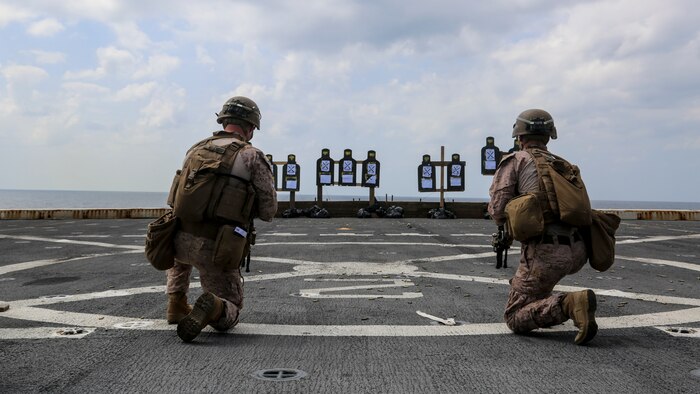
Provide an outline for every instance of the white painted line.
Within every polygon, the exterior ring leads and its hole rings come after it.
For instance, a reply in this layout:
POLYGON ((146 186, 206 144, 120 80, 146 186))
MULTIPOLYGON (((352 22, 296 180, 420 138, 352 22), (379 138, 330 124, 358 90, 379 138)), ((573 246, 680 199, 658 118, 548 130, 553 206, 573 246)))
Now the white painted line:
MULTIPOLYGON (((669 304, 695 306, 700 306, 700 299, 669 296, 649 294, 628 292, 614 289, 592 289, 596 294, 598 296, 606 296, 629 299, 669 304)), ((554 289, 556 291, 573 292, 588 289, 584 287, 556 285, 554 289)))
MULTIPOLYGON (((358 279, 350 278, 308 279, 307 282, 388 282, 382 279, 367 279, 368 275, 402 275, 409 278, 422 277, 495 284, 508 286, 508 279, 424 272, 419 271, 415 263, 490 258, 494 256, 493 252, 451 255, 382 263, 366 262, 320 262, 269 257, 256 257, 255 261, 266 261, 294 265, 294 271, 246 277, 246 281, 259 281, 307 276, 330 275, 358 275, 358 279)), ((173 326, 167 324, 166 320, 154 320, 45 309, 39 306, 102 298, 129 296, 144 293, 165 293, 165 286, 152 286, 138 288, 115 290, 94 293, 58 296, 8 302, 10 309, 0 315, 7 318, 82 327, 141 330, 173 330, 173 326)), ((376 336, 399 337, 477 335, 493 335, 510 333, 504 323, 467 324, 459 326, 387 325, 308 326, 257 324, 241 324, 229 333, 236 335, 349 336, 376 336)), ((676 297, 626 292, 608 289, 593 289, 599 295, 679 305, 693 306, 693 308, 668 312, 596 318, 601 329, 677 325, 700 322, 700 299, 676 297)), ((394 283, 320 289, 309 289, 323 296, 322 291, 344 291, 351 287, 355 289, 406 286, 406 279, 389 279, 394 283)), ((17 329, 1 329, 0 340, 18 336, 17 329)), ((572 331, 576 330, 570 322, 550 329, 554 331, 572 331)), ((565 291, 576 291, 584 288, 558 285, 554 290, 565 291)), ((25 269, 39 261, 10 266, 25 269)), ((74 260, 74 259, 61 260, 43 260, 52 264, 74 260)), ((133 250, 124 253, 135 253, 141 251, 133 250)), ((191 287, 196 288, 199 284, 193 283, 191 287)), ((87 258, 92 256, 83 256, 75 259, 87 258)))
MULTIPOLYGON (((399 337, 489 335, 505 334, 510 332, 503 323, 470 324, 458 326, 355 325, 339 326, 313 326, 250 324, 242 323, 230 334, 313 336, 390 336, 399 337)), ((150 292, 164 292, 164 285, 132 289, 115 290, 97 293, 11 302, 11 309, 2 313, 3 317, 75 326, 149 330, 172 330, 165 320, 132 319, 133 318, 51 310, 32 307, 27 305, 51 304, 94 298, 122 296, 150 292)), ((627 328, 694 323, 700 321, 700 307, 677 311, 613 317, 597 317, 600 328, 627 328)), ((414 277, 431 277, 507 285, 507 281, 495 279, 433 273, 416 272, 408 275, 414 277)), ((700 300, 644 295, 652 301, 700 305, 700 300)), ((601 294, 606 294, 617 297, 632 297, 639 299, 640 294, 620 292, 612 290, 595 290, 601 294)), ((575 331, 574 326, 570 323, 549 329, 555 331, 575 331)), ((0 339, 7 339, 2 335, 17 336, 8 331, 1 331, 0 339)), ((556 290, 580 289, 578 288, 560 287, 556 290)), ((274 275, 267 275, 271 279, 275 279, 274 275)))
POLYGON ((318 235, 322 237, 331 236, 352 237, 370 237, 375 236, 374 234, 370 234, 350 233, 330 233, 328 234, 320 234, 318 235))
POLYGON ((405 236, 428 237, 432 237, 439 236, 439 234, 431 234, 411 233, 397 233, 391 234, 387 233, 386 236, 405 236))
POLYGON ((79 235, 69 235, 65 237, 70 238, 108 238, 111 236, 109 235, 96 235, 98 234, 92 235, 85 235, 81 234, 79 235))
POLYGON ((0 266, 0 275, 6 274, 6 273, 24 270, 41 267, 57 264, 94 258, 118 255, 123 254, 136 253, 132 251, 127 252, 106 253, 100 254, 90 254, 68 259, 49 259, 26 262, 8 265, 4 266, 0 266))
POLYGON ((689 234, 691 235, 667 236, 659 236, 643 238, 623 240, 615 243, 619 244, 629 244, 650 242, 665 241, 671 240, 700 238, 700 234, 689 234))
MULTIPOLYGON (((137 328, 143 330, 163 329, 163 326, 168 326, 166 320, 159 321, 147 320, 143 319, 139 320, 132 317, 125 317, 104 315, 52 310, 33 307, 14 307, 14 303, 10 309, 2 314, 3 317, 47 323, 59 324, 71 326, 102 328, 111 328, 132 329, 137 328), (137 323, 140 321, 144 323, 137 323)), ((172 329, 172 325, 168 328, 172 329)))
MULTIPOLYGON (((456 326, 408 325, 279 325, 242 323, 227 333, 234 335, 314 336, 353 336, 376 337, 402 337, 500 335, 510 333, 504 323, 490 323, 468 324, 456 326)), ((600 329, 636 328, 663 325, 680 325, 700 321, 700 308, 691 308, 677 311, 615 317, 596 317, 600 329)), ((93 315, 65 312, 49 311, 49 314, 36 315, 38 322, 51 317, 72 322, 64 324, 87 323, 95 323, 93 327, 114 328, 122 324, 127 329, 149 330, 173 330, 173 326, 167 324, 166 320, 135 320, 131 318, 93 315)), ((577 331, 570 321, 564 324, 547 329, 545 331, 577 331)), ((18 329, 1 329, 0 339, 15 339, 18 329)), ((35 313, 43 310, 35 308, 25 308, 25 312, 35 313)), ((90 326, 90 324, 81 324, 81 326, 90 326)), ((214 330, 206 328, 205 332, 214 330)))
POLYGON ((260 235, 268 236, 272 236, 291 237, 302 236, 306 236, 309 234, 295 233, 285 233, 282 232, 278 233, 265 233, 260 235))
MULTIPOLYGON (((383 279, 379 280, 371 279, 376 284, 337 287, 307 289, 301 289, 299 293, 300 297, 309 298, 356 299, 378 298, 397 299, 407 299, 424 297, 421 292, 403 292, 400 294, 380 293, 356 292, 358 290, 369 290, 391 288, 396 288, 410 286, 415 286, 410 280, 400 279, 383 279), (353 292, 354 290, 356 294, 324 294, 334 292, 353 292), (386 283, 376 285, 377 281, 386 283)), ((356 279, 330 279, 327 281, 336 282, 357 283, 356 279)), ((317 282, 324 281, 324 279, 305 279, 305 281, 312 281, 317 282)), ((365 279, 360 281, 369 281, 365 279)))
POLYGON ((241 323, 229 333, 236 335, 263 335, 286 336, 316 336, 335 337, 339 336, 346 337, 431 337, 454 336, 487 335, 497 335, 507 334, 511 332, 504 323, 492 323, 472 324, 457 326, 420 325, 332 325, 322 326, 300 325, 274 325, 241 323))
POLYGON ((450 236, 454 236, 456 237, 463 236, 467 236, 486 237, 490 237, 493 235, 489 234, 473 233, 465 233, 461 234, 450 234, 450 236))
POLYGON ((367 278, 346 279, 338 278, 305 278, 304 281, 309 282, 346 282, 350 281, 355 282, 369 282, 373 283, 388 282, 393 282, 397 280, 402 281, 404 285, 414 285, 410 280, 406 279, 391 279, 381 278, 383 279, 367 278))
POLYGON ((615 258, 617 259, 633 261, 651 264, 670 266, 696 271, 700 271, 700 264, 687 263, 667 260, 648 258, 622 256, 616 255, 615 258))
MULTIPOLYGON (((81 294, 65 295, 50 297, 41 297, 34 299, 19 300, 10 302, 11 308, 19 308, 51 305, 71 302, 86 301, 105 298, 122 297, 141 294, 156 293, 163 293, 165 298, 166 286, 151 286, 147 287, 135 288, 128 289, 110 290, 99 292, 81 294)), ((192 283, 189 288, 197 288, 201 285, 197 283, 192 283)))
POLYGON ((65 239, 46 238, 42 237, 28 236, 17 236, 0 234, 0 239, 13 239, 29 241, 50 242, 56 243, 71 244, 116 248, 136 250, 141 250, 142 252, 144 248, 143 246, 127 245, 121 245, 97 242, 85 241, 80 241, 65 239))
MULTIPOLYGON (((333 289, 329 288, 325 288, 323 289, 313 289, 315 292, 305 289, 301 290, 299 296, 303 298, 326 299, 379 299, 377 298, 386 299, 414 299, 423 297, 423 294, 418 292, 403 292, 399 294, 371 293, 365 294, 324 294, 322 293, 333 289)), ((336 288, 337 291, 350 289, 349 288, 336 288)))
POLYGON ((496 254, 493 252, 483 252, 485 253, 467 254, 463 254, 444 256, 440 256, 424 258, 418 258, 396 262, 401 264, 412 263, 438 262, 446 261, 461 260, 484 258, 493 258, 496 254))
POLYGON ((126 235, 121 235, 121 237, 126 238, 145 238, 146 236, 145 232, 144 234, 126 235))
POLYGON ((651 313, 638 315, 628 315, 612 317, 595 317, 598 323, 600 328, 609 329, 635 328, 640 327, 645 327, 663 325, 678 325, 692 323, 700 321, 700 308, 692 308, 690 309, 684 309, 675 311, 651 313))
MULTIPOLYGON (((468 324, 456 326, 440 326, 428 325, 424 326, 408 325, 388 325, 304 326, 253 324, 242 323, 228 333, 233 334, 296 336, 337 336, 396 337, 449 336, 499 335, 512 333, 504 323, 490 323, 468 324)), ((686 324, 700 321, 700 308, 691 308, 677 311, 613 317, 595 317, 600 329, 638 328, 659 325, 675 325, 686 324)), ((569 320, 565 324, 542 330, 543 332, 560 331, 578 331, 569 320)))
POLYGON ((66 331, 67 327, 39 327, 35 328, 15 328, 11 329, 7 328, 0 328, 0 339, 8 340, 19 339, 41 339, 54 338, 77 339, 81 339, 95 331, 95 328, 82 328, 83 332, 70 335, 61 335, 57 333, 62 330, 66 331))
POLYGON ((451 248, 492 248, 491 244, 450 244, 442 243, 396 242, 356 242, 348 241, 346 242, 264 242, 256 243, 256 246, 268 246, 291 245, 335 246, 350 245, 381 246, 433 246, 451 248))
POLYGON ((64 247, 60 246, 46 246, 48 247, 44 247, 44 249, 61 249, 64 247))
MULTIPOLYGON (((266 261, 270 262, 295 265, 294 269, 306 275, 310 276, 318 274, 339 275, 368 275, 385 274, 404 275, 419 270, 413 263, 423 263, 484 258, 493 258, 495 252, 485 252, 487 253, 463 254, 412 259, 393 262, 375 263, 355 261, 341 262, 319 262, 260 256, 253 257, 253 261, 266 261)), ((283 273, 275 275, 285 275, 289 276, 291 275, 283 273)), ((430 273, 424 273, 428 275, 433 275, 430 273)))
POLYGON ((509 285, 508 279, 500 279, 494 278, 452 274, 440 273, 418 272, 408 273, 407 275, 412 277, 431 278, 462 281, 471 282, 493 284, 505 285, 509 285))

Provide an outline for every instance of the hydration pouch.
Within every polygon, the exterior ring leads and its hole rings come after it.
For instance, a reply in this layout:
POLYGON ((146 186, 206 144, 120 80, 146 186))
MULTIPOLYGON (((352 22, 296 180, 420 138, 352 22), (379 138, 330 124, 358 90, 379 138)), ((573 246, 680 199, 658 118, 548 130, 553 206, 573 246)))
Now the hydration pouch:
POLYGON ((236 268, 240 266, 249 249, 247 238, 247 231, 240 227, 231 225, 222 225, 218 232, 214 247, 213 258, 213 263, 221 267, 232 267, 236 268))
POLYGON ((560 157, 539 149, 527 149, 535 161, 541 186, 541 190, 545 192, 548 203, 548 212, 545 217, 549 218, 550 216, 574 227, 587 226, 591 225, 591 206, 585 185, 581 177, 579 168, 560 157))
POLYGON ((593 214, 592 219, 592 223, 590 227, 582 227, 581 230, 586 246, 589 263, 591 267, 600 272, 606 271, 613 265, 615 258, 615 233, 619 226, 621 219, 617 215, 596 210, 592 210, 593 214))
POLYGON ((205 159, 198 162, 192 159, 198 165, 193 168, 185 168, 180 176, 178 184, 174 208, 175 214, 183 220, 190 222, 198 222, 203 221, 208 218, 207 211, 211 198, 215 195, 215 189, 225 181, 217 176, 217 172, 221 164, 221 160, 211 159, 205 159))
POLYGON ((145 251, 146 257, 153 267, 159 270, 166 270, 173 267, 174 263, 175 255, 174 239, 179 227, 179 221, 172 211, 168 212, 152 222, 148 224, 145 246, 145 251))
POLYGON ((506 223, 507 231, 513 239, 523 242, 530 238, 543 235, 545 226, 542 208, 539 200, 536 194, 532 193, 528 193, 518 196, 510 200, 505 207, 506 223))
POLYGON ((582 181, 580 176, 580 172, 577 166, 572 165, 567 178, 558 171, 555 160, 553 167, 556 171, 549 171, 557 198, 560 218, 562 222, 575 226, 586 226, 591 225, 592 216, 590 202, 585 185, 582 181))

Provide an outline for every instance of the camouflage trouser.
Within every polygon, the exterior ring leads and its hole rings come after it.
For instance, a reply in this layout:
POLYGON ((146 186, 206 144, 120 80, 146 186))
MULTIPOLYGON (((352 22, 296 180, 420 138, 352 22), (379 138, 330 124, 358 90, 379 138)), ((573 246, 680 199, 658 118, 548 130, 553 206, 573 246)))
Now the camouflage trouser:
POLYGON ((515 333, 523 333, 538 328, 550 327, 562 323, 568 319, 561 306, 561 302, 567 293, 552 293, 553 287, 565 276, 579 271, 587 261, 585 245, 582 241, 575 241, 571 239, 572 246, 561 244, 523 243, 521 250, 520 264, 515 275, 511 281, 511 290, 505 312, 505 319, 508 327, 515 333))
POLYGON ((193 266, 199 271, 202 288, 205 292, 210 292, 222 299, 225 305, 223 317, 218 321, 210 325, 218 330, 225 331, 237 324, 240 311, 243 307, 243 285, 239 267, 230 267, 226 268, 213 264, 212 259, 214 241, 209 239, 196 237, 184 232, 180 232, 176 235, 175 242, 176 260, 174 266, 167 271, 167 293, 180 292, 188 293, 190 281, 190 276, 193 266))

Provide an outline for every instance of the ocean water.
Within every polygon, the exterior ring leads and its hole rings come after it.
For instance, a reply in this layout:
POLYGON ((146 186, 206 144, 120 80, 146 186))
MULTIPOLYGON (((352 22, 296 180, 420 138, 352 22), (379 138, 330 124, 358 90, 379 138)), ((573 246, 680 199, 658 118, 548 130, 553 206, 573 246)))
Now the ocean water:
MULTIPOLYGON (((166 208, 167 193, 159 192, 118 192, 96 191, 67 191, 45 190, 0 190, 0 209, 56 209, 79 208, 166 208)), ((604 209, 659 209, 700 210, 700 202, 627 201, 614 201, 592 200, 593 208, 604 209)), ((415 201, 438 202, 437 192, 422 196, 402 196, 376 195, 378 201, 389 204, 393 201, 415 201)), ((362 196, 338 195, 324 195, 324 201, 368 201, 368 195, 362 196)), ((451 198, 447 195, 446 202, 478 202, 489 201, 486 199, 464 198, 451 198)), ((299 194, 295 196, 295 201, 314 201, 316 196, 299 194)), ((289 193, 281 191, 278 195, 280 201, 289 201, 289 193)))
POLYGON ((153 192, 115 192, 93 191, 60 191, 38 190, 0 190, 0 209, 47 209, 70 208, 166 208, 167 193, 153 192))

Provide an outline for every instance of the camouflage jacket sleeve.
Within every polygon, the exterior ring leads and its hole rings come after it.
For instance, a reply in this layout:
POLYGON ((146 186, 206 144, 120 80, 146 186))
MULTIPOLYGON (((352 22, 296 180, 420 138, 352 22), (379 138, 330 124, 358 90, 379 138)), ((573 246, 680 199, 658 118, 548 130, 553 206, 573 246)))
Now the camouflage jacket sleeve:
POLYGON ((508 155, 501 161, 493 179, 492 184, 489 190, 490 200, 488 207, 488 211, 492 218, 496 221, 497 225, 501 225, 505 223, 506 219, 504 209, 509 200, 517 195, 517 182, 518 178, 516 166, 517 161, 514 159, 514 155, 508 155))
POLYGON ((271 221, 275 215, 277 210, 277 198, 271 166, 262 151, 252 146, 243 150, 240 154, 243 159, 246 166, 250 170, 252 184, 256 191, 257 199, 257 217, 265 221, 271 221))

